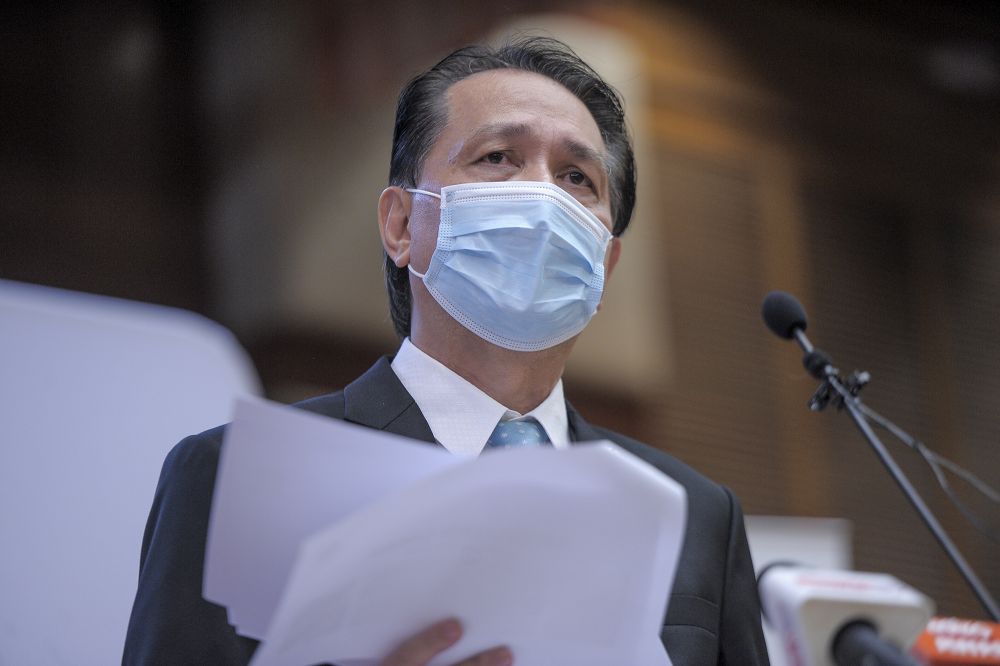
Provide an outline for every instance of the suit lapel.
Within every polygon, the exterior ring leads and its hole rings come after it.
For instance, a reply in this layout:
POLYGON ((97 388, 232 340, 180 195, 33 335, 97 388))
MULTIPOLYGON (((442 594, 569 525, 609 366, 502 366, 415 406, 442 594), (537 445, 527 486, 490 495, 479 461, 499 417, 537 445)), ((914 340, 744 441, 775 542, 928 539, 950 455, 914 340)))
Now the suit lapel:
POLYGON ((345 405, 344 416, 345 420, 369 427, 432 443, 435 441, 429 426, 413 399, 392 370, 389 357, 382 357, 372 368, 344 389, 345 405))
POLYGON ((596 431, 589 423, 584 420, 567 400, 566 405, 570 440, 572 443, 583 442, 605 439, 607 437, 596 431))

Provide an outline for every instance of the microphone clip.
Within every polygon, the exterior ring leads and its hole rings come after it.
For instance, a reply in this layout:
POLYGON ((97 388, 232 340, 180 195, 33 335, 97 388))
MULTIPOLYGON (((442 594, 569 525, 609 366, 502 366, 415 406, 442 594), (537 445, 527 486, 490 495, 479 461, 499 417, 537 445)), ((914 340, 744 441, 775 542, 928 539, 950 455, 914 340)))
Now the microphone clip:
MULTIPOLYGON (((828 381, 824 381, 813 394, 808 403, 808 407, 811 411, 818 412, 824 410, 828 405, 833 395, 836 395, 828 381)), ((839 409, 842 405, 838 405, 839 409)))
POLYGON ((811 411, 818 412, 826 408, 832 401, 838 411, 844 410, 844 396, 832 386, 831 381, 839 381, 841 385, 851 396, 856 398, 864 387, 872 380, 869 372, 856 370, 846 379, 841 378, 838 371, 831 366, 827 365, 827 378, 822 382, 808 402, 808 406, 811 411))
POLYGON ((857 397, 860 392, 871 380, 871 376, 869 372, 855 370, 851 375, 844 383, 849 392, 852 396, 857 397))

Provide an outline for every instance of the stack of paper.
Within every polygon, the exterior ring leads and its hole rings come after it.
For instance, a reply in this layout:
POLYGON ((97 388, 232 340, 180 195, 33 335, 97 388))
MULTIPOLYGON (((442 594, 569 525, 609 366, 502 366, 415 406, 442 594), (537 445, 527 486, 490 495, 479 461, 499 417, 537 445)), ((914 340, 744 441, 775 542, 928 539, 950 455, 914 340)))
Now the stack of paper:
POLYGON ((444 617, 459 617, 465 629, 462 639, 432 664, 450 664, 496 645, 509 645, 519 666, 562 664, 660 666, 670 663, 658 638, 684 532, 686 500, 683 488, 656 469, 607 442, 578 445, 560 451, 549 447, 495 451, 476 459, 454 456, 438 447, 261 401, 241 401, 226 436, 216 484, 205 569, 205 598, 225 606, 239 633, 264 640, 252 664, 374 664, 400 641, 444 617))

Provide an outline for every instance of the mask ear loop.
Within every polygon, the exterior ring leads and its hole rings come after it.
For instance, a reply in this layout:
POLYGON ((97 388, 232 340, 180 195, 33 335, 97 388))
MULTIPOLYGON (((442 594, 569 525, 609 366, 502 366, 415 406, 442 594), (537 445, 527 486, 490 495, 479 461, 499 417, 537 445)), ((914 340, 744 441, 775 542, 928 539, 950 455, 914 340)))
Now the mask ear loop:
POLYGON ((422 194, 436 198, 440 200, 442 195, 436 193, 420 189, 414 188, 405 188, 405 191, 410 192, 416 194, 422 194))
MULTIPOLYGON (((417 194, 422 194, 436 198, 440 200, 441 198, 440 194, 417 188, 405 188, 405 191, 417 194)), ((414 269, 413 268, 411 263, 406 266, 411 273, 421 279, 425 279, 426 273, 421 273, 414 269)))

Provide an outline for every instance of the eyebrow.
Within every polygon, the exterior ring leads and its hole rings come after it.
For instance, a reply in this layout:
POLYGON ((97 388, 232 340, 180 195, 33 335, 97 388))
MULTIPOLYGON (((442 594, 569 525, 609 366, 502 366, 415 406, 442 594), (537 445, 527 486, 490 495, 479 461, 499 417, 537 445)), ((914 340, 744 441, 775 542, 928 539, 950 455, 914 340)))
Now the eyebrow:
MULTIPOLYGON (((493 138, 511 139, 530 135, 534 133, 534 129, 529 123, 510 123, 498 122, 484 125, 476 129, 449 158, 448 162, 454 164, 469 145, 493 138)), ((584 143, 570 139, 563 142, 563 146, 567 149, 569 153, 578 159, 591 162, 601 166, 606 173, 610 173, 610 164, 607 158, 603 153, 584 143)))

